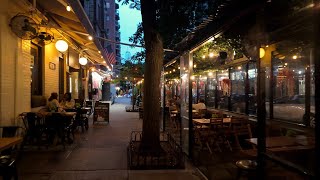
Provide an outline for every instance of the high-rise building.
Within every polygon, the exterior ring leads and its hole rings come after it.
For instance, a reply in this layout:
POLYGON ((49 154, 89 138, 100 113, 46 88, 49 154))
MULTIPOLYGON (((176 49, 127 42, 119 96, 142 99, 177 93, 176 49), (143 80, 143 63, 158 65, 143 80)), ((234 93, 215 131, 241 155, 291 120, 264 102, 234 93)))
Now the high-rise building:
POLYGON ((114 42, 120 42, 120 24, 119 22, 120 18, 118 8, 119 10, 119 5, 113 0, 80 0, 81 3, 94 27, 96 33, 100 38, 101 43, 104 48, 110 63, 114 65, 121 61, 120 48, 120 44, 114 42))

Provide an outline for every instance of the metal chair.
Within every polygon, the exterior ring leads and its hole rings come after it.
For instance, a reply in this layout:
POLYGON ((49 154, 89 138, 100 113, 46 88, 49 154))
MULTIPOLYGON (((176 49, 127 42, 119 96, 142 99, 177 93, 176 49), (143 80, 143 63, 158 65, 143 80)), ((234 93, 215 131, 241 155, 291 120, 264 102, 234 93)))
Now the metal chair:
POLYGON ((65 150, 65 144, 66 140, 71 143, 73 141, 70 136, 71 133, 73 136, 73 120, 69 118, 64 116, 60 113, 52 113, 45 118, 45 123, 46 127, 45 131, 47 139, 47 148, 49 144, 53 144, 55 138, 58 137, 58 141, 59 139, 64 148, 65 150))
POLYGON ((44 127, 44 120, 42 115, 34 112, 28 112, 22 117, 26 133, 24 137, 23 145, 30 143, 31 145, 36 143, 36 144, 40 145, 42 138, 44 127))

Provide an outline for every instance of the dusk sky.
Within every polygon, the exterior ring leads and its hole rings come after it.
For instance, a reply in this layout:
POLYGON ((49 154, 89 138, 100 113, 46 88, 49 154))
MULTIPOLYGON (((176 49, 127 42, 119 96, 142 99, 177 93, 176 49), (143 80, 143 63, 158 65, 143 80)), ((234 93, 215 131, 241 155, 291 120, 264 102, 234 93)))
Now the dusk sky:
MULTIPOLYGON (((133 35, 136 31, 138 23, 141 22, 141 12, 137 10, 129 8, 129 5, 121 5, 121 2, 120 5, 119 11, 120 15, 120 24, 121 38, 121 42, 127 43, 131 43, 129 41, 129 37, 133 35)), ((129 46, 121 45, 121 56, 122 58, 126 58, 126 55, 127 57, 129 53, 126 52, 130 52, 131 56, 135 54, 136 52, 141 51, 141 48, 132 48, 129 46)))

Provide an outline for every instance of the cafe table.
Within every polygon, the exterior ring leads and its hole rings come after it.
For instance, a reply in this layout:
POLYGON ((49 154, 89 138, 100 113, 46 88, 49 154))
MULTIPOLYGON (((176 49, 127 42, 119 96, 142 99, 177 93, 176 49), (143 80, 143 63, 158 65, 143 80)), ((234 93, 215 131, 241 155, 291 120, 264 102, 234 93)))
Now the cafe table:
POLYGON ((4 138, 0 138, 0 151, 2 151, 6 149, 10 148, 22 142, 23 138, 19 137, 6 137, 4 138))

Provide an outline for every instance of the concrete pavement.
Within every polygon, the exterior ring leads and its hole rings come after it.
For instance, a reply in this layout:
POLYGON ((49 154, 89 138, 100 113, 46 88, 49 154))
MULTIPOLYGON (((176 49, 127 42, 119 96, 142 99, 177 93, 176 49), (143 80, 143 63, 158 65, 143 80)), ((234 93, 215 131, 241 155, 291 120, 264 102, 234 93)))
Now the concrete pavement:
POLYGON ((179 180, 192 180, 203 179, 194 167, 187 162, 186 169, 182 170, 128 170, 127 163, 127 153, 126 149, 128 144, 131 131, 137 130, 141 130, 142 122, 138 117, 138 112, 125 112, 125 108, 130 102, 130 98, 118 97, 115 104, 112 105, 110 111, 110 124, 104 123, 97 123, 93 126, 91 121, 89 131, 84 133, 77 132, 75 142, 64 150, 61 146, 49 148, 50 149, 43 148, 39 149, 35 148, 28 149, 23 152, 22 157, 18 164, 20 179, 33 180, 37 179, 50 180, 62 180, 66 179, 71 180, 85 179, 106 180, 142 180, 147 179, 160 180, 164 179, 168 180, 172 179, 179 180))

